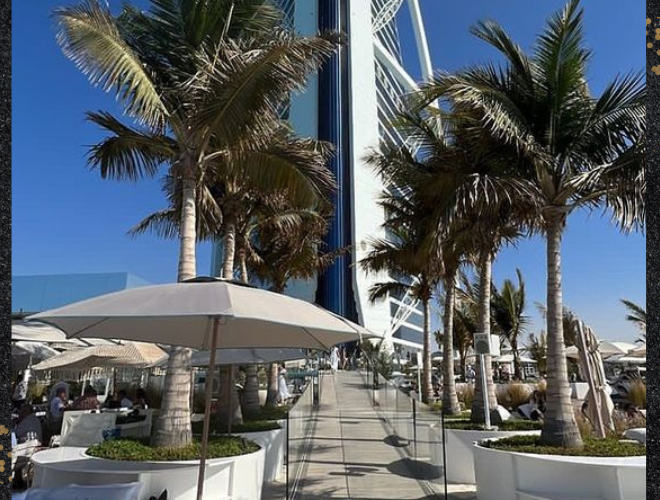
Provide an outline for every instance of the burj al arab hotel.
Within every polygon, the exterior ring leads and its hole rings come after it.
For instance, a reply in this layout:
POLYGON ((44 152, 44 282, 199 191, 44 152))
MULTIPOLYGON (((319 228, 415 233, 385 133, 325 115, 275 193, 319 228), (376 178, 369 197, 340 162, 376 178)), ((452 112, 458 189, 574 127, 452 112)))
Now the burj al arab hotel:
MULTIPOLYGON (((367 275, 356 263, 364 257, 368 249, 367 241, 371 237, 386 237, 382 228, 386 213, 376 202, 386 186, 364 162, 365 154, 384 140, 403 142, 387 125, 402 96, 417 87, 407 68, 414 67, 421 77, 428 78, 432 71, 423 18, 418 0, 278 0, 292 28, 303 34, 313 34, 319 31, 336 30, 346 34, 348 42, 312 81, 304 93, 293 96, 288 117, 299 134, 326 140, 336 145, 336 152, 331 165, 338 183, 333 222, 327 240, 328 250, 350 246, 353 250, 314 280, 292 283, 287 290, 289 294, 315 302, 376 332, 383 333, 395 344, 421 349, 422 335, 422 313, 415 300, 407 295, 391 296, 385 301, 373 304, 368 301, 369 289, 374 283, 387 280, 387 276, 367 275), (411 41, 403 51, 400 33, 405 31, 411 41)), ((213 265, 217 270, 219 256, 215 254, 213 265)))

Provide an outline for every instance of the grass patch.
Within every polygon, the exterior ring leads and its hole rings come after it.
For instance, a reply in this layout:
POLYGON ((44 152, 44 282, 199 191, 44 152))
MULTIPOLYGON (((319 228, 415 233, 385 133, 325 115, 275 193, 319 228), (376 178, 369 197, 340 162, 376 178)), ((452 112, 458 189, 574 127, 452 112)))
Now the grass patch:
MULTIPOLYGON (((269 420, 259 420, 257 421, 246 421, 242 424, 232 425, 231 429, 232 433, 237 432, 261 432, 279 429, 281 429, 281 425, 277 421, 269 420)), ((210 425, 210 430, 211 434, 226 434, 227 430, 226 424, 219 425, 217 421, 212 421, 210 425)), ((203 431, 203 422, 194 422, 192 425, 193 434, 202 436, 203 431)))
MULTIPOLYGON (((520 431, 539 430, 543 427, 541 422, 525 420, 508 420, 497 425, 499 431, 520 431)), ((475 423, 468 420, 447 420, 445 426, 447 429, 460 430, 478 430, 476 431, 484 430, 484 424, 475 423)))
POLYGON ((290 409, 288 405, 272 407, 263 407, 257 412, 249 414, 244 415, 244 420, 246 421, 283 420, 287 418, 287 415, 290 409))
POLYGON ((553 455, 576 456, 607 457, 619 457, 642 456, 646 455, 646 447, 637 443, 622 442, 617 439, 612 437, 601 440, 589 437, 584 440, 584 447, 579 449, 544 446, 540 445, 540 436, 515 436, 508 438, 484 443, 484 447, 506 451, 525 453, 553 455))
MULTIPOLYGON (((143 462, 144 461, 175 461, 196 460, 200 459, 201 445, 200 441, 196 440, 189 446, 179 448, 161 447, 153 447, 145 440, 119 439, 121 440, 108 440, 87 449, 87 454, 91 456, 110 460, 143 462)), ((259 449, 258 445, 242 437, 230 436, 214 438, 209 441, 208 458, 220 458, 236 456, 252 453, 259 449)))

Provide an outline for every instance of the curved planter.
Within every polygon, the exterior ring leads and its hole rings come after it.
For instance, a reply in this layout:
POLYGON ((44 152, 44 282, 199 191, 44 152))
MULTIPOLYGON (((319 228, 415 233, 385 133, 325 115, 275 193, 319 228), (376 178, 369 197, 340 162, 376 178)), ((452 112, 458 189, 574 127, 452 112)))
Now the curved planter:
MULTIPOLYGON (((85 448, 62 447, 39 452, 33 456, 35 470, 33 486, 37 488, 54 488, 72 484, 87 485, 140 482, 143 486, 139 500, 148 500, 152 495, 157 497, 167 488, 169 498, 180 500, 195 500, 199 461, 158 462, 135 462, 107 460, 88 456, 85 448)), ((253 453, 234 457, 212 459, 207 461, 204 498, 210 500, 260 500, 263 480, 265 450, 262 448, 253 453)))
MULTIPOLYGON (((539 435, 541 431, 484 431, 468 430, 446 429, 446 453, 448 460, 446 472, 447 482, 465 484, 476 484, 473 447, 475 442, 486 439, 507 437, 519 435, 539 435)), ((437 467, 442 467, 443 460, 442 455, 442 444, 432 447, 432 463, 437 467)), ((431 426, 432 442, 442 443, 442 427, 431 426)))
POLYGON ((263 478, 264 482, 275 482, 281 477, 284 471, 284 464, 286 449, 286 429, 285 424, 281 428, 268 431, 256 432, 235 433, 235 435, 242 436, 258 444, 265 452, 265 461, 263 478))
POLYGON ((529 454, 517 453, 490 449, 474 444, 474 460, 477 484, 478 500, 498 500, 507 499, 530 500, 554 500, 561 499, 582 500, 646 500, 646 456, 617 458, 601 457, 579 457, 529 454))

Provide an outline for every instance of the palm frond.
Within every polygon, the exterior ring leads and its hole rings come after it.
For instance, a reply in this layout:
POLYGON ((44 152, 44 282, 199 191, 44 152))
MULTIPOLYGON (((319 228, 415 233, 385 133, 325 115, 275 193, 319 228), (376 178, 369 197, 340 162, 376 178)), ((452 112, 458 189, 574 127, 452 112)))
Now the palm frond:
POLYGON ((144 177, 153 177, 162 163, 174 161, 177 153, 177 144, 167 136, 126 126, 108 112, 87 112, 87 119, 111 134, 111 135, 89 149, 88 162, 91 168, 99 168, 102 178, 109 178, 134 181, 144 177))
POLYGON ((99 85, 106 91, 116 90, 118 98, 129 115, 153 127, 162 128, 165 124, 169 113, 161 98, 161 93, 155 85, 149 70, 122 38, 114 18, 108 8, 104 8, 97 0, 84 0, 80 5, 57 9, 54 13, 59 29, 57 39, 64 52, 89 79, 93 85, 99 85))

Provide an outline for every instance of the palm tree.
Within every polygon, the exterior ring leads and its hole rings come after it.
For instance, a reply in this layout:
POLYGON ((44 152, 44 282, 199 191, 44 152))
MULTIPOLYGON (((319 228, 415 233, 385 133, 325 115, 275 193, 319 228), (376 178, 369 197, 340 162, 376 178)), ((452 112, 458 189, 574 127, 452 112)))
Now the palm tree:
MULTIPOLYGON (((264 0, 207 1, 199 0, 152 0, 148 12, 126 4, 116 17, 96 0, 87 0, 77 6, 57 9, 55 15, 59 28, 58 40, 65 54, 88 76, 93 84, 115 92, 127 115, 137 123, 129 127, 107 112, 89 113, 87 117, 112 135, 90 149, 90 165, 100 170, 102 177, 123 180, 135 180, 156 175, 164 163, 182 185, 178 281, 195 277, 196 186, 201 176, 221 157, 227 158, 227 151, 242 152, 257 146, 278 116, 278 109, 290 91, 303 88, 308 75, 333 53, 337 40, 336 36, 300 37, 282 28, 280 11, 264 0)), ((161 413, 156 428, 154 444, 166 446, 184 446, 191 442, 192 435, 189 417, 189 350, 175 347, 170 354, 161 413)), ((309 188, 309 181, 281 171, 270 175, 283 187, 293 182, 301 191, 309 188)), ((261 165, 241 165, 245 175, 259 176, 261 165)))
POLYGON ((529 334, 526 348, 530 355, 537 363, 539 374, 547 374, 547 353, 548 349, 547 340, 547 335, 542 331, 538 337, 533 334, 529 334))
POLYGON ((529 317, 525 315, 526 299, 525 284, 521 272, 517 268, 516 272, 518 281, 518 287, 509 279, 505 280, 500 290, 494 287, 491 306, 494 325, 500 336, 508 342, 512 350, 514 362, 514 369, 515 377, 519 380, 523 380, 519 349, 519 340, 522 335, 526 333, 526 328, 530 321, 529 317))
POLYGON ((476 314, 474 308, 462 301, 457 301, 454 311, 454 344, 459 352, 459 356, 461 369, 461 373, 465 376, 466 372, 466 364, 467 356, 471 347, 473 346, 474 334, 477 330, 476 314))
MULTIPOLYGON (((332 177, 326 166, 332 148, 324 142, 294 137, 283 123, 270 133, 270 141, 261 148, 242 155, 241 162, 263 165, 264 175, 257 179, 241 177, 227 173, 227 167, 207 174, 198 182, 196 207, 198 240, 216 240, 223 237, 224 258, 221 277, 233 278, 236 260, 234 255, 239 254, 240 280, 248 282, 248 258, 251 234, 258 225, 257 221, 265 217, 274 230, 282 233, 289 232, 295 225, 300 213, 312 210, 321 204, 326 204, 332 177), (316 185, 323 196, 311 203, 304 192, 277 189, 270 181, 269 171, 286 168, 300 177, 310 176, 312 186, 316 185)), ((242 423, 242 409, 246 414, 257 412, 259 405, 256 366, 247 366, 246 371, 246 386, 243 393, 243 405, 238 404, 239 399, 233 382, 237 373, 236 367, 220 366, 220 379, 223 383, 218 414, 221 426, 230 421, 233 425, 242 423)), ((152 231, 164 237, 173 237, 177 235, 180 227, 179 217, 182 194, 179 180, 167 174, 163 186, 171 207, 144 218, 130 233, 135 234, 152 231)))
MULTIPOLYGON (((269 283, 275 292, 284 293, 286 286, 292 279, 310 279, 331 265, 337 257, 344 253, 345 249, 329 252, 323 252, 323 238, 328 229, 330 213, 329 207, 319 207, 319 211, 295 209, 285 197, 273 196, 266 200, 261 216, 249 230, 251 236, 246 238, 247 247, 247 264, 253 275, 264 283, 269 283)), ((266 406, 273 406, 277 404, 279 368, 276 362, 269 365, 266 406)))
POLYGON ((461 106, 471 107, 483 114, 482 126, 519 150, 522 163, 519 174, 533 189, 540 208, 538 215, 547 244, 547 279, 548 391, 547 407, 541 439, 543 444, 568 447, 580 447, 582 442, 573 414, 568 381, 562 326, 561 244, 569 214, 580 209, 607 209, 621 229, 628 231, 643 227, 645 219, 645 162, 644 158, 646 119, 644 75, 632 74, 615 78, 598 97, 593 96, 587 84, 587 69, 591 54, 584 41, 583 11, 578 0, 570 0, 562 11, 549 19, 531 54, 526 54, 498 23, 492 21, 480 22, 471 31, 499 51, 506 61, 500 68, 490 64, 472 68, 449 75, 441 74, 424 89, 428 100, 433 101, 444 96, 461 106))
POLYGON ((646 342, 646 312, 645 308, 629 300, 625 299, 621 299, 621 301, 627 309, 628 313, 626 316, 626 320, 636 325, 641 331, 642 336, 639 340, 646 342))
POLYGON ((388 207, 391 214, 397 213, 405 216, 406 222, 401 224, 397 215, 390 218, 384 225, 390 236, 386 239, 373 238, 368 243, 370 250, 360 263, 363 269, 374 274, 387 272, 391 280, 374 284, 370 290, 370 301, 383 300, 391 295, 398 296, 409 293, 422 304, 423 316, 423 377, 421 390, 422 400, 428 402, 433 392, 430 341, 430 303, 435 289, 441 276, 441 260, 436 246, 436 256, 428 252, 425 243, 428 237, 427 229, 424 225, 424 214, 409 200, 402 197, 385 194, 382 203, 388 207))

